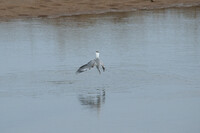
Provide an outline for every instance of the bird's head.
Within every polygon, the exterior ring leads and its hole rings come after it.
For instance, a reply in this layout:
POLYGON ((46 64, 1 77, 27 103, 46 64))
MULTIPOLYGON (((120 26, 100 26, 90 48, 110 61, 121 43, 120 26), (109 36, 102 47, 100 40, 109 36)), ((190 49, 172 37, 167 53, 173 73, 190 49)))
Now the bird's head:
POLYGON ((99 51, 96 51, 96 58, 99 58, 99 51))

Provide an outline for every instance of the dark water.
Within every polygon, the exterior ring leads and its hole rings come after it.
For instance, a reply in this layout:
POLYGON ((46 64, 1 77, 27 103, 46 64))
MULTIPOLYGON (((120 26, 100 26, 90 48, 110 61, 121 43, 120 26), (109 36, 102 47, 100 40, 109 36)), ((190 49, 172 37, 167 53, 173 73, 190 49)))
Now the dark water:
POLYGON ((195 133, 200 133, 200 39, 200 8, 188 8, 184 9, 173 9, 150 11, 140 11, 125 13, 116 13, 101 15, 93 15, 62 18, 57 19, 21 20, 6 22, 0 22, 0 128, 0 132, 5 133, 53 133, 57 132, 76 133, 120 133, 124 132, 129 133, 186 133, 190 132, 195 133), (107 71, 99 75, 97 70, 93 69, 79 75, 75 74, 77 68, 95 57, 95 50, 100 50, 100 58, 104 63, 107 71))

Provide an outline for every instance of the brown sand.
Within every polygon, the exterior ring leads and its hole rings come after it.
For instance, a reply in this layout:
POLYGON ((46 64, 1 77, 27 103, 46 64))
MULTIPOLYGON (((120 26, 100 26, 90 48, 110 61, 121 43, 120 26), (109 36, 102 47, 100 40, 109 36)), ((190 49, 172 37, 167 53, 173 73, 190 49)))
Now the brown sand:
POLYGON ((200 6, 200 0, 154 0, 154 2, 151 2, 151 0, 0 0, 0 19, 22 18, 31 17, 53 17, 64 16, 82 14, 91 14, 96 13, 111 12, 128 11, 144 9, 155 9, 173 7, 196 6, 200 6))

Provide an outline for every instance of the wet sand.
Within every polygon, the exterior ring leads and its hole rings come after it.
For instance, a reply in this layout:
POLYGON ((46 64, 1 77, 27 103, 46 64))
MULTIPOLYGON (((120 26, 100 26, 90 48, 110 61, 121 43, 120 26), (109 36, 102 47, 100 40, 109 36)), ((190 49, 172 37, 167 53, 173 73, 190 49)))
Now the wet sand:
POLYGON ((200 1, 198 0, 167 0, 169 1, 163 0, 154 0, 154 2, 151 2, 151 0, 97 0, 1 0, 0 3, 0 19, 24 18, 46 17, 53 17, 66 16, 82 14, 91 14, 109 12, 115 12, 130 11, 146 9, 156 9, 174 7, 200 6, 200 1))

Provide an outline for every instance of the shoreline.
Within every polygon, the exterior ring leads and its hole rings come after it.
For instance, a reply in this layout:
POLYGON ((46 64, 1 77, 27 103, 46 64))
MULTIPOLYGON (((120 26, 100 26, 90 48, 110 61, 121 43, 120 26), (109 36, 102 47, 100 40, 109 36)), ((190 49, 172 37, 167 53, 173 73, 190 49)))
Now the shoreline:
POLYGON ((122 2, 115 0, 107 0, 106 2, 103 0, 92 1, 88 0, 81 0, 83 1, 75 0, 30 0, 23 3, 20 1, 24 1, 22 0, 8 0, 10 1, 6 1, 0 2, 0 20, 24 19, 29 18, 55 18, 72 16, 83 15, 91 15, 108 13, 115 12, 125 12, 141 10, 154 10, 161 9, 174 8, 195 7, 200 7, 200 1, 198 0, 171 0, 166 3, 166 1, 164 0, 159 0, 152 2, 149 0, 125 0, 122 2))
MULTIPOLYGON (((200 7, 200 2, 199 4, 189 5, 180 5, 182 6, 178 5, 166 6, 162 7, 146 8, 145 7, 143 8, 134 9, 124 10, 109 10, 94 12, 96 11, 92 12, 83 12, 77 13, 65 14, 61 14, 49 16, 45 16, 35 17, 33 18, 53 18, 68 17, 78 16, 85 15, 98 15, 110 13, 116 13, 131 12, 137 11, 148 10, 160 10, 164 9, 177 8, 185 8, 200 7)), ((25 17, 28 18, 30 17, 25 17)))

